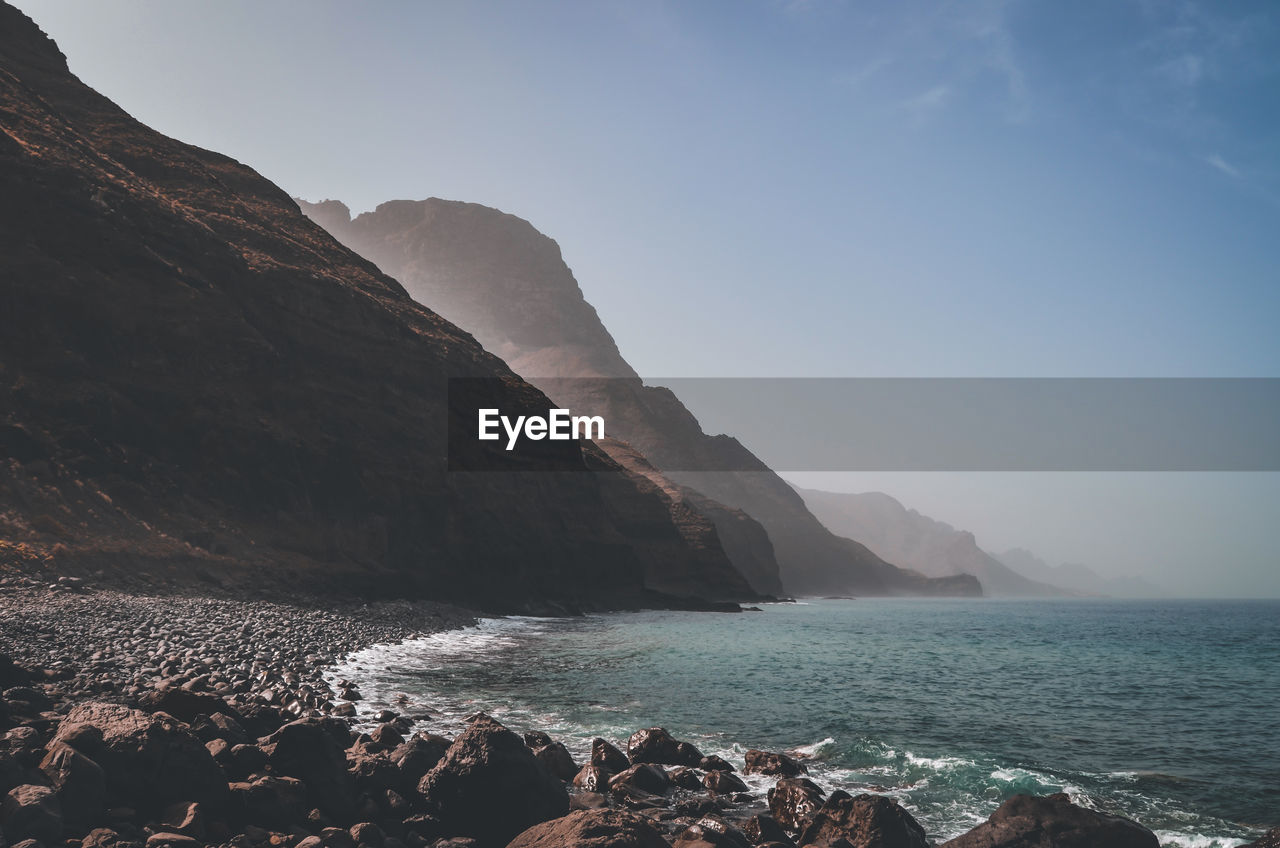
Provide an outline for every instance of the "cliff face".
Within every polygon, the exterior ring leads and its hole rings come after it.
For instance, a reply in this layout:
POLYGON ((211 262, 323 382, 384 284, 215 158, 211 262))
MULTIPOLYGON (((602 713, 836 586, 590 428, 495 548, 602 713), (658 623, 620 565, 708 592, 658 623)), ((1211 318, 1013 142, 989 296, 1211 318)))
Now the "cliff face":
POLYGON ((715 522, 727 550, 758 591, 773 593, 781 589, 796 594, 981 594, 979 583, 969 575, 935 579, 894 567, 857 542, 834 535, 815 518, 794 491, 732 437, 705 435, 694 417, 667 388, 643 386, 584 297, 555 243, 520 218, 474 204, 431 199, 389 202, 352 220, 346 207, 335 201, 300 206, 341 240, 402 282, 413 296, 465 327, 489 350, 499 353, 513 368, 566 407, 605 415, 612 435, 626 441, 676 485, 699 492, 705 501, 743 513, 759 524, 715 522), (778 569, 746 558, 762 526, 771 541, 778 569), (758 469, 745 472, 688 473, 669 469, 717 466, 758 469), (564 380, 585 377, 620 378, 603 381, 564 380))
POLYGON ((806 504, 821 521, 836 532, 858 537, 871 549, 884 558, 932 577, 971 574, 978 578, 988 595, 1015 597, 1059 597, 1077 594, 1052 585, 1030 579, 1008 567, 979 547, 972 533, 961 531, 905 507, 895 499, 883 493, 837 493, 805 489, 797 489, 806 504))
POLYGON ((0 451, 0 567, 103 572, 107 578, 163 583, 196 579, 276 590, 351 589, 388 595, 423 594, 504 609, 619 606, 660 602, 661 569, 687 568, 683 585, 708 597, 752 596, 712 538, 696 550, 670 519, 665 499, 647 478, 625 472, 591 445, 562 457, 563 470, 520 473, 446 471, 447 380, 451 377, 500 377, 495 406, 545 406, 548 400, 467 334, 410 298, 402 287, 309 221, 283 191, 232 159, 171 140, 143 126, 71 75, 58 48, 23 13, 0 3, 0 451))

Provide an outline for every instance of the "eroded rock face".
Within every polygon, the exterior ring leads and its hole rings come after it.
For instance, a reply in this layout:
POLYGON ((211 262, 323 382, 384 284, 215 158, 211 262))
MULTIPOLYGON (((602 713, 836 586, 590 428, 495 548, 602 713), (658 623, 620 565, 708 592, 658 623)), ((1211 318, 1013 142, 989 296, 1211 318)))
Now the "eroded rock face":
POLYGON ((689 743, 675 740, 664 728, 654 727, 637 731, 629 738, 627 746, 627 756, 632 764, 645 763, 698 767, 703 759, 703 754, 695 747, 689 743))
POLYGON ((1017 795, 1002 804, 987 821, 965 834, 944 844, 947 848, 1158 848, 1158 840, 1151 831, 1130 820, 1093 811, 1073 804, 1065 793, 1046 796, 1017 795))
POLYGON ((618 810, 584 810, 574 812, 564 817, 536 825, 521 833, 509 843, 508 848, 670 848, 669 844, 646 819, 634 814, 618 810))
POLYGON ((502 845, 533 825, 565 815, 569 810, 568 796, 563 784, 538 762, 521 738, 490 717, 481 714, 452 744, 441 761, 423 777, 418 789, 428 810, 440 823, 445 835, 474 837, 486 844, 502 845))
POLYGON ((60 723, 54 742, 82 739, 85 731, 79 726, 89 724, 101 731, 102 743, 92 757, 105 773, 108 804, 117 803, 130 806, 144 798, 157 812, 173 802, 198 798, 215 809, 225 801, 227 794, 226 778, 208 750, 185 726, 163 713, 149 714, 117 704, 90 702, 74 707, 60 723))
POLYGON ((894 800, 883 796, 865 794, 854 797, 843 791, 836 791, 831 794, 819 810, 812 815, 797 840, 798 844, 818 848, 930 848, 924 830, 914 818, 894 800))

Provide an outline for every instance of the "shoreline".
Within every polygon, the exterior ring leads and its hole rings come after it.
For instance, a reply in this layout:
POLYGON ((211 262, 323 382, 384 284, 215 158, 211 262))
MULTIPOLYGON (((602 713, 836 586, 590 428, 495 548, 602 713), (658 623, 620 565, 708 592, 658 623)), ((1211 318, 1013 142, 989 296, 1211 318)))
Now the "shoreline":
MULTIPOLYGON (((358 689, 365 679, 338 680, 359 652, 437 636, 465 640, 488 620, 516 620, 429 602, 373 602, 299 598, 295 603, 182 594, 146 594, 10 577, 0 580, 0 652, 14 663, 0 662, 0 719, 6 732, 0 746, 5 831, 12 848, 39 848, 19 837, 39 838, 44 848, 196 848, 207 845, 260 848, 500 848, 516 830, 499 840, 449 818, 461 801, 435 802, 428 774, 446 773, 460 744, 469 756, 501 748, 491 786, 506 786, 517 774, 552 773, 567 806, 538 827, 564 827, 584 816, 627 832, 650 827, 665 845, 788 845, 825 810, 846 833, 860 816, 896 821, 909 813, 888 797, 806 786, 804 773, 746 775, 741 756, 690 755, 691 744, 673 741, 652 757, 632 751, 636 737, 609 740, 627 754, 606 764, 591 750, 529 730, 522 738, 488 717, 450 717, 455 740, 435 734, 431 712, 401 715, 393 705, 366 702, 358 689), (183 762, 174 792, 158 783, 138 795, 136 770, 152 756, 145 747, 154 736, 183 762), (213 788, 191 789, 182 783, 202 768, 213 776, 213 788), (778 830, 776 818, 790 816, 792 825, 778 830), (116 786, 132 783, 132 796, 116 786)), ((1064 797, 1037 809, 1037 815, 1060 817, 1081 812, 1064 797)), ((500 819, 510 813, 491 788, 484 790, 486 809, 500 819)), ((1086 809, 1095 828, 1120 826, 1086 809)), ((778 755, 815 765, 796 749, 778 755)))

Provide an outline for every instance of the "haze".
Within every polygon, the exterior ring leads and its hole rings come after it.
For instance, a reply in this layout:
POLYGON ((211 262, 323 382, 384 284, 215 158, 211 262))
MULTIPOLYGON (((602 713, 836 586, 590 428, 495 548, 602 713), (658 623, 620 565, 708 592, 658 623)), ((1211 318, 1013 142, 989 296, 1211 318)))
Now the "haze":
MULTIPOLYGON (((1280 11, 1266 2, 913 3, 793 2, 304 3, 16 2, 58 41, 81 78, 163 133, 237 157, 299 197, 342 199, 359 212, 387 199, 437 196, 485 203, 525 217, 555 239, 628 360, 641 374, 687 376, 1279 376, 1280 240, 1280 11)), ((881 489, 931 516, 973 531, 990 550, 1023 545, 1044 558, 1150 577, 1177 593, 1280 596, 1278 475, 903 475, 804 477, 804 485, 847 490, 881 489)))

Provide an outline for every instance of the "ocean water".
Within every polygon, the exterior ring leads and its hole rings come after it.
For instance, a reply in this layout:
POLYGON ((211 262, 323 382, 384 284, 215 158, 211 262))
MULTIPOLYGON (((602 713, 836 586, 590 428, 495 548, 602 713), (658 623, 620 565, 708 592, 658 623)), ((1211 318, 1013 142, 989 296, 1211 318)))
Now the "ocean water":
MULTIPOLYGON (((938 842, 971 829, 1014 793, 1067 791, 1078 803, 1135 818, 1158 833, 1163 846, 1237 846, 1280 823, 1280 601, 1038 601, 866 599, 767 605, 760 613, 643 612, 564 619, 490 619, 475 627, 359 652, 333 672, 360 681, 365 715, 386 705, 404 712, 425 708, 438 714, 423 726, 453 735, 473 711, 485 709, 515 730, 546 729, 581 757, 596 734, 620 743, 636 728, 658 725, 740 765, 746 749, 797 750, 810 756, 811 775, 826 788, 882 792, 902 801, 938 842)), ((753 790, 762 797, 771 780, 752 779, 753 790)))

